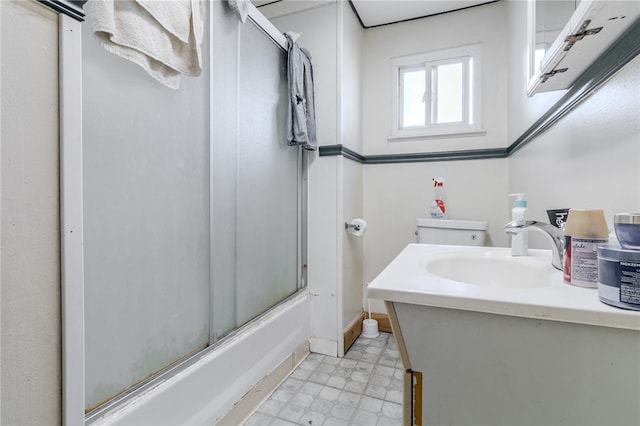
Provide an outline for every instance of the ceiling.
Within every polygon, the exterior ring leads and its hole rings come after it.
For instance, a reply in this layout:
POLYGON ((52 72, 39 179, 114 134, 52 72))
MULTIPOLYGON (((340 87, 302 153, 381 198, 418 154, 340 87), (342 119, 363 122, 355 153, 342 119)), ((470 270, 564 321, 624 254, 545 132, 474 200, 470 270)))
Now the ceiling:
POLYGON ((484 0, 388 0, 384 1, 380 0, 350 0, 354 8, 364 26, 368 27, 381 25, 444 13, 492 2, 484 0))
MULTIPOLYGON (((497 0, 350 0, 351 5, 365 28, 377 26, 435 15, 475 6, 488 3, 492 3, 497 0)), ((316 1, 310 0, 251 0, 254 4, 262 10, 267 9, 278 10, 283 14, 314 7, 326 3, 334 2, 335 0, 316 1)))

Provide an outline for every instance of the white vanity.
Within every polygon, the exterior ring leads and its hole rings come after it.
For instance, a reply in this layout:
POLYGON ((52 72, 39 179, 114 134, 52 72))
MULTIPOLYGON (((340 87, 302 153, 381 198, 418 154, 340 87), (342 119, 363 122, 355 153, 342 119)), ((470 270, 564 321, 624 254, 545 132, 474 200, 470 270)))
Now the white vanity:
POLYGON ((410 244, 369 284, 368 297, 385 301, 405 368, 404 424, 452 425, 640 425, 640 312, 619 309, 600 303, 596 290, 571 286, 562 282, 562 273, 551 266, 551 250, 530 250, 530 256, 512 257, 508 248, 445 246, 410 244))

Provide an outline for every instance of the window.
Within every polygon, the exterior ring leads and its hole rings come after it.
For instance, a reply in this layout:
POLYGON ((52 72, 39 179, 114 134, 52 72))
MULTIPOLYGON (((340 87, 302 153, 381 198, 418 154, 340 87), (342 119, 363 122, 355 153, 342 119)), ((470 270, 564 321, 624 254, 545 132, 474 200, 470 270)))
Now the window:
POLYGON ((396 58, 392 59, 393 85, 393 117, 391 138, 439 136, 482 133, 480 111, 480 45, 470 45, 461 47, 396 58))

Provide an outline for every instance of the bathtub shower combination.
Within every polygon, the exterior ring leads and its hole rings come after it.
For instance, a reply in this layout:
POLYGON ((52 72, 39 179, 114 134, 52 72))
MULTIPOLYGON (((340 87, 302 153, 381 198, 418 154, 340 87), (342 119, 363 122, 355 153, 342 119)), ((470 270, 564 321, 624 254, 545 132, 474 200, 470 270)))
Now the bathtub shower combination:
POLYGON ((226 2, 209 2, 205 30, 203 70, 199 78, 183 77, 180 90, 169 90, 147 76, 139 67, 103 50, 87 25, 83 25, 82 48, 83 81, 82 164, 64 166, 82 168, 82 209, 84 245, 82 249, 83 289, 82 308, 67 306, 66 319, 76 318, 84 325, 84 336, 69 336, 77 344, 64 347, 67 370, 84 364, 82 386, 66 385, 65 419, 85 418, 86 423, 135 423, 173 424, 210 423, 220 418, 258 381, 299 348, 310 333, 302 267, 304 154, 300 148, 286 145, 287 86, 286 81, 286 54, 281 34, 271 35, 251 18, 241 25, 226 2))

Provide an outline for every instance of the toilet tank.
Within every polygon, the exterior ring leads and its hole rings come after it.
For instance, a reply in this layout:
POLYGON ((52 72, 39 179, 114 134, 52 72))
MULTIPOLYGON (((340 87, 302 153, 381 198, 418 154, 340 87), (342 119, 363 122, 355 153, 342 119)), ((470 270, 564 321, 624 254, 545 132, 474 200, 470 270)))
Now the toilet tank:
POLYGON ((428 244, 480 246, 485 244, 487 230, 489 226, 488 222, 480 221, 435 219, 417 218, 417 242, 428 244))

